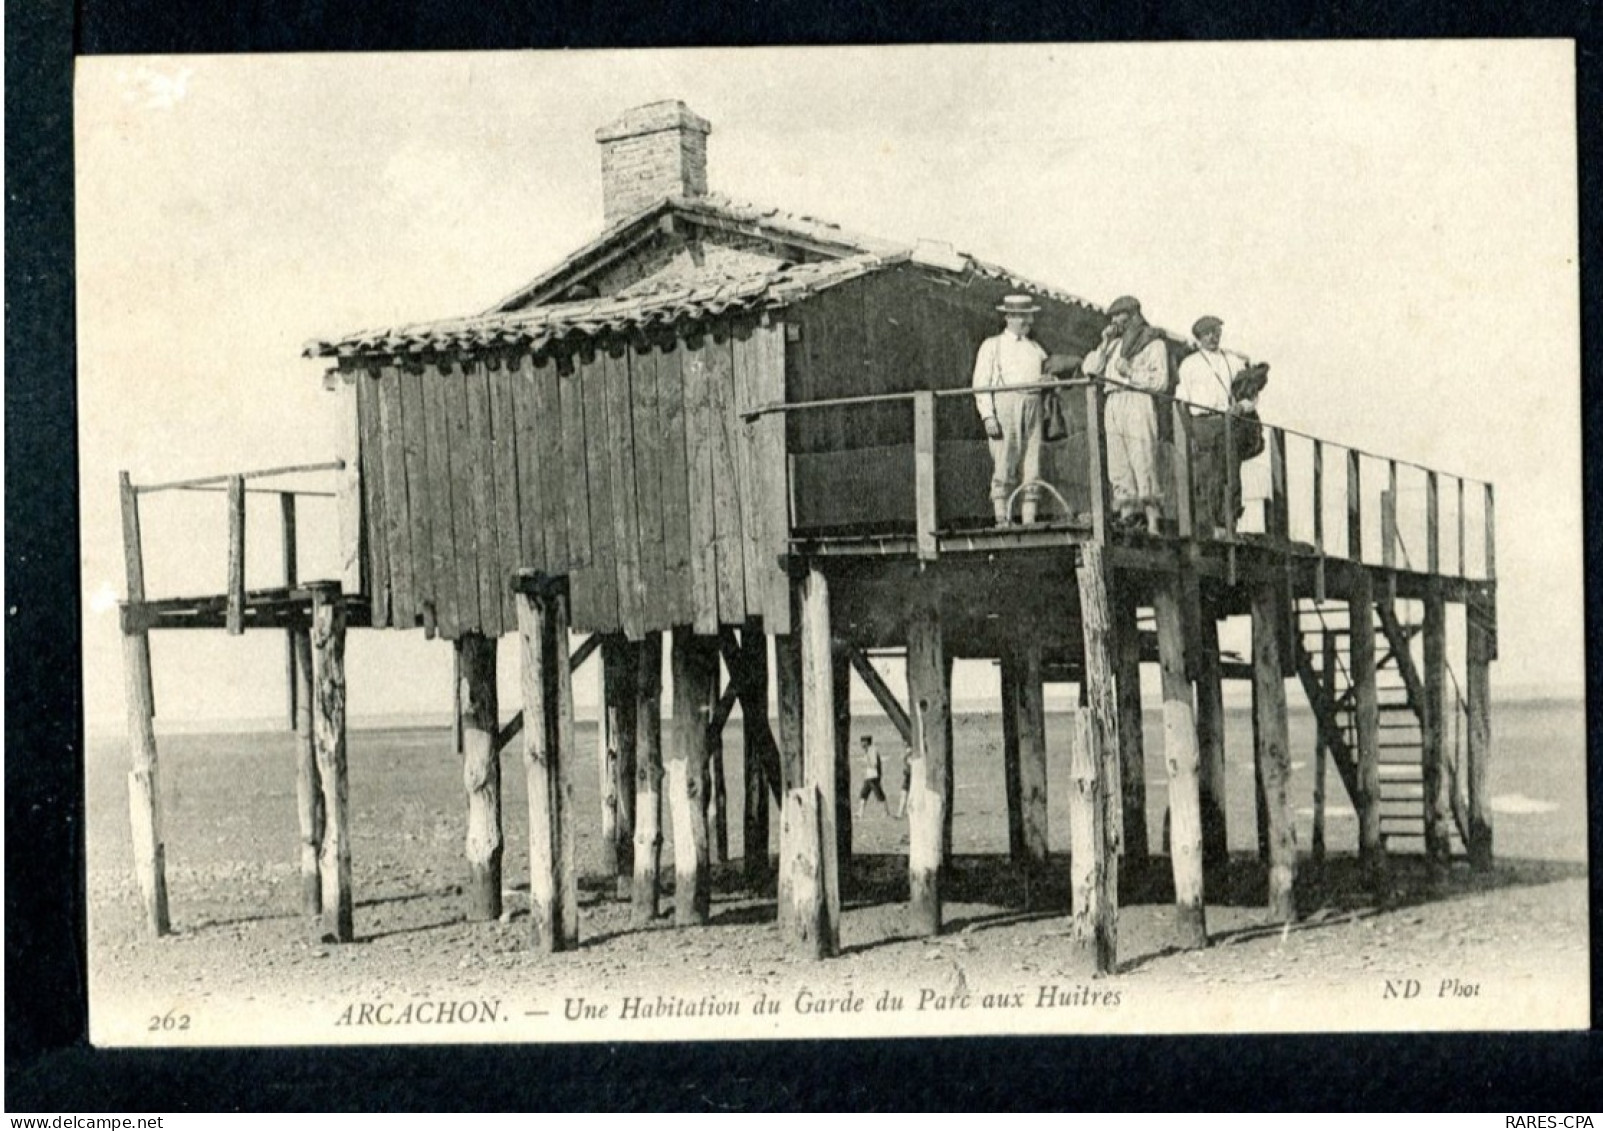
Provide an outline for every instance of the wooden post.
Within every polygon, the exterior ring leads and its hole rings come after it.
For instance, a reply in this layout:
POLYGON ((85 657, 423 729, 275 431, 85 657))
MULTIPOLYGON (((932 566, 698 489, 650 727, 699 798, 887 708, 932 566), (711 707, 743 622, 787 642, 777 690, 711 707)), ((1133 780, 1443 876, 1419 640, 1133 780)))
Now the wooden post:
POLYGON ((1111 508, 1107 470, 1106 434, 1103 409, 1104 393, 1100 382, 1092 381, 1085 386, 1087 459, 1093 541, 1100 545, 1107 543, 1111 508))
MULTIPOLYGON (((792 904, 791 889, 799 850, 791 842, 791 794, 804 784, 802 680, 800 638, 799 631, 775 637, 775 670, 782 797, 786 798, 781 815, 779 853, 780 868, 777 880, 777 908, 782 920, 788 915, 792 904)), ((781 928, 790 929, 790 925, 782 921, 781 928)), ((791 624, 799 623, 794 616, 791 624)))
MULTIPOLYGON (((805 917, 820 923, 821 953, 831 957, 839 951, 840 900, 839 844, 836 830, 838 749, 836 739, 836 709, 834 701, 834 659, 831 634, 830 601, 827 578, 816 568, 809 568, 800 583, 800 620, 804 767, 804 786, 815 791, 819 810, 818 823, 821 830, 820 870, 823 875, 816 898, 821 908, 816 918, 808 909, 797 906, 798 923, 805 917)), ((805 884, 792 891, 793 902, 806 894, 805 884)))
MULTIPOLYGON (((734 674, 740 688, 743 734, 744 809, 743 814, 743 855, 745 879, 752 888, 763 884, 769 877, 770 803, 760 750, 771 739, 767 718, 768 690, 767 648, 765 635, 751 620, 742 631, 740 654, 740 671, 734 674)), ((774 792, 780 783, 774 782, 774 792)))
POLYGON ((1255 702, 1258 718, 1256 760, 1262 768, 1269 844, 1268 909, 1272 918, 1286 923, 1296 919, 1295 895, 1296 852, 1293 801, 1289 787, 1290 755, 1280 628, 1284 615, 1282 589, 1275 579, 1257 582, 1252 593, 1252 628, 1254 681, 1258 693, 1255 702))
MULTIPOLYGON (((1236 457, 1234 434, 1236 414, 1227 411, 1224 415, 1226 482, 1226 496, 1224 504, 1224 524, 1227 537, 1233 541, 1237 531, 1237 504, 1241 497, 1240 480, 1240 462, 1236 457)), ((1230 549, 1231 583, 1234 583, 1235 550, 1233 545, 1230 549)))
POLYGON ((638 707, 639 649, 637 643, 624 640, 618 643, 613 689, 616 709, 615 766, 616 811, 615 840, 616 855, 615 890, 617 898, 624 901, 631 898, 634 868, 634 823, 638 730, 638 707))
POLYGON ((907 674, 914 735, 914 762, 908 801, 909 843, 909 927, 915 934, 938 935, 943 917, 939 882, 950 757, 950 687, 938 597, 935 592, 923 592, 916 601, 909 616, 907 674))
POLYGON ((831 701, 833 705, 835 753, 834 829, 838 874, 843 882, 849 881, 851 867, 853 834, 852 747, 850 696, 850 682, 851 668, 848 649, 840 640, 833 640, 831 656, 831 701))
POLYGON ((495 920, 501 915, 502 865, 501 773, 497 742, 499 733, 495 642, 480 633, 465 633, 454 643, 461 660, 461 678, 458 689, 464 728, 463 780, 467 803, 465 850, 469 873, 466 888, 469 920, 495 920))
POLYGON ((296 788, 298 822, 300 841, 300 866, 303 913, 315 920, 321 913, 322 884, 319 863, 326 821, 322 784, 318 766, 312 703, 312 649, 308 630, 296 629, 288 632, 295 659, 293 665, 297 688, 295 729, 297 733, 296 788))
POLYGON ((1165 574, 1156 579, 1154 599, 1163 688, 1164 746, 1169 788, 1171 860, 1176 898, 1176 941, 1181 948, 1200 948, 1208 944, 1203 896, 1202 838, 1198 748, 1190 682, 1185 669, 1186 652, 1181 604, 1181 578, 1165 574))
POLYGON ((1446 706, 1446 613, 1444 597, 1439 582, 1433 575, 1424 602, 1423 630, 1424 702, 1422 733, 1422 772, 1426 851, 1433 863, 1444 868, 1450 861, 1449 827, 1452 819, 1450 785, 1445 759, 1446 706))
MULTIPOLYGON (((1472 868, 1478 871, 1490 870, 1493 862, 1493 830, 1488 788, 1491 751, 1489 663, 1495 655, 1496 612, 1489 593, 1473 595, 1465 604, 1466 634, 1466 704, 1468 715, 1466 753, 1468 764, 1468 838, 1466 846, 1472 868)), ((1488 547, 1490 551, 1490 525, 1488 521, 1488 547)), ((1488 485, 1487 502, 1490 507, 1490 489, 1488 485)))
POLYGON ((1121 800, 1123 836, 1121 866, 1122 878, 1131 879, 1144 872, 1149 860, 1149 836, 1147 822, 1144 742, 1140 674, 1140 639, 1137 618, 1137 597, 1128 583, 1119 586, 1118 598, 1111 608, 1117 622, 1113 626, 1119 743, 1121 800))
POLYGON ((571 949, 579 942, 572 764, 575 757, 571 669, 567 651, 569 616, 566 580, 520 578, 517 595, 523 710, 524 762, 527 781, 530 876, 530 944, 537 951, 549 953, 571 949))
MULTIPOLYGON (((1110 627, 1112 621, 1108 593, 1108 573, 1102 546, 1081 545, 1077 576, 1084 657, 1083 687, 1092 719, 1098 731, 1098 745, 1103 761, 1101 771, 1103 784, 1101 796, 1108 808, 1105 818, 1107 851, 1114 860, 1122 857, 1124 844, 1122 766, 1123 749, 1119 723, 1119 707, 1113 671, 1113 644, 1110 627)), ((1110 887, 1110 898, 1117 893, 1110 887)))
POLYGON ((620 876, 619 830, 620 826, 619 719, 620 672, 625 660, 625 641, 620 635, 612 634, 603 638, 601 646, 601 662, 597 676, 599 689, 597 750, 598 776, 601 811, 601 870, 607 877, 620 876))
POLYGON ((1440 572, 1439 492, 1437 472, 1433 471, 1426 471, 1426 568, 1430 574, 1435 575, 1440 572))
POLYGON ((674 710, 673 741, 666 767, 675 841, 675 922, 679 927, 705 924, 710 914, 710 871, 706 800, 708 785, 708 729, 718 677, 718 658, 716 637, 698 635, 685 626, 673 630, 671 658, 674 710))
POLYGON ((321 914, 321 939, 327 942, 349 942, 354 939, 351 848, 349 828, 346 746, 346 684, 344 666, 346 615, 338 586, 314 588, 310 640, 313 652, 313 724, 318 768, 322 783, 325 821, 320 870, 322 883, 321 914))
POLYGON ((1283 429, 1276 427, 1266 427, 1270 468, 1270 505, 1266 532, 1273 537, 1283 541, 1289 539, 1289 500, 1287 478, 1285 435, 1283 429))
POLYGON ((1112 806, 1103 795, 1104 782, 1101 771, 1104 760, 1100 747, 1100 732, 1090 710, 1080 709, 1070 713, 1070 810, 1072 890, 1072 935, 1077 964, 1098 974, 1111 974, 1117 971, 1117 908, 1109 897, 1115 891, 1105 819, 1112 806))
MULTIPOLYGON (((283 577, 285 589, 294 589, 298 579, 296 520, 296 498, 292 492, 281 492, 279 496, 281 513, 283 577)), ((300 718, 299 703, 300 682, 297 678, 297 651, 295 637, 297 630, 290 629, 285 631, 285 657, 287 716, 287 724, 292 731, 298 727, 300 718)))
POLYGON ((1485 561, 1484 576, 1489 581, 1496 579, 1495 550, 1495 528, 1494 495, 1492 483, 1485 483, 1484 488, 1484 533, 1485 561))
POLYGON ((1027 862, 1024 838, 1024 821, 1020 769, 1019 717, 1020 709, 1019 693, 1022 664, 1015 651, 1008 649, 999 660, 1000 707, 1002 718, 1002 747, 1007 825, 1010 859, 1016 863, 1027 862))
POLYGON ((1347 558, 1356 563, 1363 561, 1362 526, 1362 510, 1360 453, 1354 449, 1346 449, 1347 558))
POLYGON ((1171 405, 1173 421, 1173 440, 1175 455, 1173 463, 1177 535, 1184 540, 1190 538, 1194 531, 1194 499, 1192 481, 1192 466, 1191 419, 1189 410, 1183 402, 1173 401, 1171 405))
MULTIPOLYGON (((1396 495, 1388 490, 1381 496, 1381 563, 1388 571, 1396 568, 1397 533, 1396 518, 1396 495)), ((1391 466, 1395 468, 1395 462, 1391 466)))
POLYGON ((723 727, 725 719, 715 719, 709 726, 707 738, 708 789, 707 796, 707 818, 709 842, 709 861, 711 865, 724 865, 729 860, 728 803, 723 727))
POLYGON ((234 475, 228 478, 228 509, 229 531, 226 631, 231 635, 240 635, 244 630, 245 580, 245 505, 246 499, 243 476, 234 475))
POLYGON ((1255 678, 1250 684, 1250 711, 1253 747, 1255 828, 1259 861, 1267 866, 1269 859, 1269 824, 1262 762, 1255 755, 1261 742, 1260 731, 1261 713, 1259 703, 1260 696, 1258 683, 1255 678))
POLYGON ((784 888, 779 910, 782 932, 801 956, 815 960, 831 956, 834 952, 827 912, 824 866, 826 833, 822 821, 823 805, 819 790, 814 786, 804 784, 786 792, 782 818, 782 846, 781 875, 790 877, 784 888))
POLYGON ((1456 480, 1457 499, 1456 520, 1457 575, 1462 578, 1468 576, 1466 557, 1467 552, 1465 507, 1466 501, 1465 480, 1459 476, 1456 480))
POLYGON ((1041 645, 1030 639, 1023 646, 1017 694, 1018 712, 1017 721, 1022 827, 1022 846, 1027 860, 1035 864, 1044 864, 1048 859, 1049 817, 1047 806, 1047 765, 1041 645))
POLYGON ((1188 604, 1194 600, 1197 608, 1197 656, 1195 692, 1200 774, 1200 796, 1204 871, 1210 876, 1220 879, 1228 868, 1227 784, 1225 749, 1225 723, 1217 621, 1211 603, 1204 603, 1192 579, 1188 578, 1186 588, 1188 604))
MULTIPOLYGON (((1331 753, 1328 737, 1327 725, 1333 725, 1334 719, 1318 718, 1316 728, 1314 806, 1312 838, 1312 857, 1316 867, 1323 867, 1326 850, 1326 784, 1328 763, 1331 753)), ((1323 714, 1325 704, 1333 703, 1337 697, 1336 680, 1337 653, 1335 636, 1328 632, 1322 632, 1320 637, 1322 654, 1320 678, 1323 691, 1323 702, 1314 704, 1315 712, 1323 714)))
POLYGON ((1358 810, 1360 859, 1369 882, 1378 889, 1385 886, 1387 867, 1385 845, 1380 825, 1379 724, 1373 608, 1373 582, 1369 569, 1357 568, 1352 571, 1349 589, 1349 613, 1352 679, 1354 687, 1355 718, 1358 749, 1358 810))
POLYGON ((462 676, 460 652, 453 647, 452 704, 453 730, 453 749, 460 756, 463 752, 463 722, 459 690, 462 676))
MULTIPOLYGON (((1324 479, 1323 442, 1315 438, 1312 443, 1312 497, 1314 544, 1319 555, 1321 584, 1323 576, 1323 560, 1325 552, 1324 517, 1324 479)), ((1319 596, 1323 599, 1322 591, 1319 596)))
POLYGON ((936 459, 936 397, 932 390, 920 390, 913 395, 915 468, 915 523, 918 559, 933 560, 938 556, 937 528, 936 459))
POLYGON ((659 912, 661 847, 663 843, 661 793, 663 770, 661 736, 661 685, 662 639, 660 632, 650 632, 638 647, 637 708, 638 717, 634 833, 634 867, 631 914, 632 926, 643 926, 654 920, 659 912))
MULTIPOLYGON (((142 629, 130 631, 125 620, 123 640, 126 708, 130 746, 130 770, 128 780, 128 797, 135 873, 144 906, 147 928, 158 938, 171 931, 165 877, 165 851, 158 776, 158 756, 153 724, 155 709, 148 633, 142 629)), ((145 597, 137 495, 126 472, 119 473, 128 606, 136 610, 145 597)))

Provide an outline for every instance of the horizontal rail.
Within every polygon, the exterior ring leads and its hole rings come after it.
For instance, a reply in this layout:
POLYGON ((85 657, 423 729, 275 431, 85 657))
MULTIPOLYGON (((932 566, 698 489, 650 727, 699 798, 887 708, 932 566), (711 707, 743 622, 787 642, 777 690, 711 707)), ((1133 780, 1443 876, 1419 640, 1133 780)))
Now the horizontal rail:
POLYGON ((146 494, 168 490, 201 488, 216 485, 226 486, 232 479, 251 480, 292 474, 346 470, 345 461, 340 459, 313 464, 293 465, 235 473, 222 474, 143 485, 135 485, 133 489, 139 493, 146 494))
MULTIPOLYGON (((317 490, 281 488, 256 488, 246 487, 245 494, 322 498, 338 498, 337 492, 317 490)), ((200 493, 225 493, 229 490, 226 485, 181 485, 164 488, 154 488, 200 493)), ((136 490, 148 493, 152 488, 136 488, 136 490)))

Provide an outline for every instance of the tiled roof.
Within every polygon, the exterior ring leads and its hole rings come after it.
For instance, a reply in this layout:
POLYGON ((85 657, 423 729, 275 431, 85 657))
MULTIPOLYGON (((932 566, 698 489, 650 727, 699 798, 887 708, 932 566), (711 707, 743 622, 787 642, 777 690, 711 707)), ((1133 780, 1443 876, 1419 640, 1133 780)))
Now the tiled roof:
POLYGON ((911 262, 925 269, 994 280, 1015 289, 1101 314, 1101 309, 1071 294, 955 251, 950 245, 925 240, 912 245, 857 235, 811 217, 737 203, 715 195, 691 198, 669 197, 610 227, 601 236, 483 315, 372 330, 306 344, 307 357, 346 357, 510 347, 540 348, 567 337, 587 337, 626 329, 694 322, 732 312, 782 307, 814 293, 897 263, 911 262), (773 239, 801 241, 841 258, 808 263, 767 266, 736 274, 705 272, 656 282, 648 278, 616 294, 581 301, 525 303, 637 225, 650 223, 668 212, 748 229, 773 239))

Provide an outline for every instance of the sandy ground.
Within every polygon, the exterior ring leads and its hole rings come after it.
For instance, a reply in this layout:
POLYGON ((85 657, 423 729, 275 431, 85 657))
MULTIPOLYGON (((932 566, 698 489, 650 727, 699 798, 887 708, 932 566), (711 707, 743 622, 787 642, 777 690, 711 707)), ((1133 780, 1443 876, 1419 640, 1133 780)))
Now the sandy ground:
MULTIPOLYGON (((1230 718, 1232 867, 1210 899, 1206 951, 1174 949, 1167 860, 1160 856, 1121 896, 1118 976, 1094 979, 1076 965, 1069 937, 1064 727, 1048 722, 1052 866, 1029 880, 1007 861, 997 719, 975 715, 958 719, 956 853, 940 938, 912 938, 906 925, 905 824, 873 809, 856 825, 838 959, 817 964, 792 957, 775 929, 772 886, 748 888, 741 873, 739 725, 728 727, 732 862, 717 869, 711 925, 679 931, 668 916, 638 930, 602 875, 594 821, 580 826, 582 946, 568 955, 539 956, 528 949, 525 791, 518 757, 505 757, 506 908, 501 922, 466 922, 459 765, 443 730, 353 731, 349 748, 357 943, 324 945, 299 914, 291 734, 181 735, 161 741, 173 937, 147 938, 129 863, 123 749, 114 739, 91 746, 88 764, 91 1034, 96 1044, 240 1044, 633 1039, 883 1034, 1585 1027, 1589 1016, 1583 709, 1580 704, 1500 706, 1493 780, 1499 860, 1494 872, 1477 876, 1462 862, 1436 877, 1413 855, 1395 857, 1391 896, 1378 900, 1357 881, 1354 822, 1342 796, 1332 802, 1330 860, 1321 875, 1307 858, 1309 812, 1301 806, 1298 924, 1288 930, 1265 922, 1263 872, 1255 856, 1245 718, 1230 718)), ((1154 850, 1163 818, 1161 728, 1153 716, 1146 733, 1154 850)), ((579 812, 596 812, 593 728, 580 726, 579 812)), ((1312 750, 1309 720, 1293 716, 1293 749, 1312 750)), ((1299 761, 1293 783, 1300 799, 1311 796, 1311 767, 1299 761)), ((895 748, 887 725, 860 720, 888 753, 895 748)))

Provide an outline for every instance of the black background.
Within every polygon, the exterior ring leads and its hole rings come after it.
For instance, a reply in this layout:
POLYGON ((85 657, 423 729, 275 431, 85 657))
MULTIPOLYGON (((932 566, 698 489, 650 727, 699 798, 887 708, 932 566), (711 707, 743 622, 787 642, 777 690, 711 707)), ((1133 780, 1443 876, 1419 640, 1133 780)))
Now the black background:
MULTIPOLYGON (((1248 20, 1215 2, 1044 5, 1017 0, 924 3, 915 18, 895 5, 740 1, 721 5, 509 3, 504 0, 82 0, 6 0, 6 1110, 16 1112, 272 1110, 763 1109, 1101 1108, 1595 1110, 1603 1093, 1603 1057, 1596 1034, 1017 1039, 428 1048, 98 1052, 88 1047, 82 835, 82 724, 73 299, 72 60, 75 54, 205 53, 1006 41, 1547 37, 1577 39, 1588 578, 1600 578, 1599 400, 1598 173, 1600 2, 1510 3, 1332 2, 1276 5, 1274 16, 1248 20)), ((1590 858, 1603 861, 1597 810, 1599 721, 1589 721, 1590 858)), ((1594 649, 1603 625, 1595 586, 1588 585, 1589 701, 1603 702, 1594 649)), ((1592 875, 1592 938, 1600 938, 1597 871, 1592 875)), ((1600 1013, 1594 962, 1593 1028, 1600 1013)))

